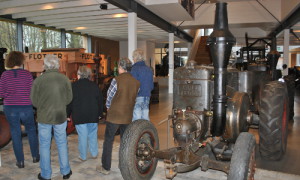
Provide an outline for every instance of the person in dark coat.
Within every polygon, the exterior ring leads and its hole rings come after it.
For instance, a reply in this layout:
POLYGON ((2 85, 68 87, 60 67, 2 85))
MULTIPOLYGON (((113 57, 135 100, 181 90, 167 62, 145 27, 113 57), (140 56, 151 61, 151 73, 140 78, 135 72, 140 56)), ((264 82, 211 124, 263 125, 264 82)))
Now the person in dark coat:
POLYGON ((97 138, 98 132, 98 125, 99 117, 102 116, 103 110, 103 97, 101 92, 97 84, 89 80, 92 73, 91 69, 85 66, 80 66, 77 73, 79 80, 73 83, 72 86, 73 97, 72 102, 68 105, 67 109, 69 118, 71 114, 73 122, 74 123, 78 134, 78 141, 79 159, 84 162, 87 158, 87 148, 93 158, 97 158, 98 152, 98 142, 97 138))
POLYGON ((106 175, 110 173, 112 153, 112 149, 114 138, 116 132, 120 127, 120 133, 121 139, 127 126, 132 122, 133 112, 134 107, 137 94, 139 90, 140 85, 139 81, 134 78, 128 71, 130 71, 132 64, 129 59, 124 58, 119 61, 118 68, 119 76, 115 77, 112 81, 107 93, 107 97, 106 104, 108 114, 107 115, 107 120, 105 132, 105 137, 103 145, 102 162, 102 166, 97 166, 96 169, 99 172, 106 175))

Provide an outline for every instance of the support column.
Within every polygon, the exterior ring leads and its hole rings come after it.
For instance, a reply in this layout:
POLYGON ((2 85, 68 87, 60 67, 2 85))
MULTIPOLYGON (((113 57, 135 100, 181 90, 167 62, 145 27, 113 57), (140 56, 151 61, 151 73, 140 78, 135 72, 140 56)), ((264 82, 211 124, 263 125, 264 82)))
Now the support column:
POLYGON ((190 53, 192 48, 192 43, 190 42, 188 42, 187 46, 188 50, 187 57, 190 57, 190 53))
POLYGON ((174 68, 174 33, 169 33, 169 80, 168 78, 169 85, 168 83, 169 87, 168 93, 173 94, 173 84, 174 68))
POLYGON ((19 20, 17 20, 17 50, 21 52, 23 52, 23 21, 19 20))
POLYGON ((66 33, 65 29, 61 29, 61 48, 66 48, 66 33))
MULTIPOLYGON (((284 32, 284 38, 283 53, 283 64, 286 64, 287 66, 288 67, 290 67, 291 64, 289 58, 290 57, 289 52, 290 39, 289 35, 290 33, 290 29, 285 29, 284 32)), ((288 74, 288 70, 289 69, 287 68, 283 71, 283 75, 287 75, 288 74)))
POLYGON ((90 35, 87 35, 87 43, 88 53, 92 53, 92 40, 90 35))
POLYGON ((128 57, 133 63, 132 55, 133 51, 137 48, 137 14, 134 12, 129 12, 128 15, 128 57))

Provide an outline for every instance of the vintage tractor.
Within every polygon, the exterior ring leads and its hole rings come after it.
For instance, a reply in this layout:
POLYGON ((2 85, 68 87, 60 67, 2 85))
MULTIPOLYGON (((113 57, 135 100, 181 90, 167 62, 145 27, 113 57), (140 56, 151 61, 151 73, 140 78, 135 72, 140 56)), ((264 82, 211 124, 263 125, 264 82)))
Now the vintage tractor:
MULTIPOLYGON (((119 165, 122 175, 125 180, 151 179, 156 168, 158 159, 164 159, 166 177, 172 179, 178 173, 191 171, 199 167, 204 171, 211 169, 219 170, 228 173, 228 180, 243 180, 254 179, 255 165, 255 148, 256 142, 254 136, 247 132, 251 124, 258 123, 260 140, 259 144, 261 156, 267 159, 274 160, 280 159, 286 150, 287 134, 288 102, 287 89, 284 82, 276 81, 271 81, 272 75, 271 71, 246 71, 242 72, 235 69, 227 68, 232 46, 235 42, 235 38, 228 29, 227 10, 227 3, 216 3, 216 10, 214 30, 207 41, 213 60, 213 66, 197 66, 191 61, 188 65, 176 69, 174 75, 173 113, 168 117, 172 124, 174 140, 179 146, 164 150, 159 150, 159 141, 157 132, 154 126, 150 121, 142 120, 135 121, 129 125, 124 134, 121 141, 119 156, 119 165)), ((276 52, 272 52, 267 56, 275 67, 278 56, 276 52)))

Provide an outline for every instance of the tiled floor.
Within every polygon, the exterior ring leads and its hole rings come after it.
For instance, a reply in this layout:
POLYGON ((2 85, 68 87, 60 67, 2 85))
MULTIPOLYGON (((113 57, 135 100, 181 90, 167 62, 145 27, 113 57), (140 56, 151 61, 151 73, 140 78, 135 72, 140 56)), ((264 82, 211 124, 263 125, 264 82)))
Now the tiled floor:
MULTIPOLYGON (((264 161, 260 158, 258 152, 256 157, 257 163, 257 167, 255 177, 256 180, 300 180, 300 176, 291 174, 300 174, 300 157, 297 151, 300 145, 299 138, 300 129, 299 124, 300 120, 298 108, 300 101, 297 97, 295 104, 296 115, 294 124, 290 124, 290 130, 287 153, 281 161, 275 162, 268 162, 264 161), (266 170, 274 170, 286 173, 275 172, 266 170)), ((111 175, 102 175, 95 171, 96 165, 101 163, 102 146, 103 142, 105 126, 104 124, 99 124, 99 155, 97 159, 89 159, 83 163, 78 159, 77 140, 77 135, 75 134, 68 135, 69 153, 70 162, 73 173, 70 179, 75 180, 99 180, 103 179, 108 180, 116 180, 123 179, 118 168, 118 151, 120 139, 117 136, 114 145, 111 175)), ((18 169, 15 165, 15 159, 12 148, 12 144, 10 143, 5 147, 0 150, 2 161, 2 167, 0 167, 0 180, 32 180, 37 179, 37 175, 40 171, 39 164, 33 164, 30 153, 28 142, 26 137, 23 138, 25 158, 25 169, 18 169)), ((172 96, 166 93, 166 88, 161 88, 160 103, 151 105, 150 114, 150 118, 158 130, 160 141, 160 149, 164 149, 168 147, 167 134, 167 123, 160 124, 158 123, 167 118, 171 110, 172 104, 172 96)), ((173 179, 178 180, 200 180, 224 180, 227 178, 226 174, 219 171, 210 170, 203 172, 198 169, 188 173, 179 174, 173 179)), ((53 170, 52 179, 63 179, 59 172, 58 158, 56 148, 55 142, 53 139, 52 150, 52 168, 53 170)), ((164 166, 163 162, 159 161, 157 169, 152 179, 157 180, 165 179, 164 166)), ((169 147, 174 146, 170 136, 169 147)), ((257 136, 256 130, 252 130, 253 133, 257 136)))

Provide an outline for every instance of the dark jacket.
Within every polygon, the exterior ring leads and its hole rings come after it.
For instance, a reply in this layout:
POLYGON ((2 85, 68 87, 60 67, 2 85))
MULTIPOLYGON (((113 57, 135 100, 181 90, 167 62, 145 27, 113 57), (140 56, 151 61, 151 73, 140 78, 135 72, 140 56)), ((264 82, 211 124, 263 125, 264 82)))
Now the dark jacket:
POLYGON ((30 96, 32 103, 37 109, 37 122, 41 123, 54 125, 57 124, 61 124, 65 122, 67 117, 66 110, 67 105, 71 102, 72 98, 72 89, 71 84, 68 78, 57 70, 48 70, 40 76, 34 80, 32 87, 30 96))
POLYGON ((91 123, 98 123, 99 119, 99 116, 102 116, 103 110, 103 98, 102 93, 96 83, 93 82, 85 78, 84 79, 80 79, 72 84, 73 98, 72 102, 69 104, 67 109, 68 117, 72 116, 73 123, 76 125, 78 124, 91 123))
POLYGON ((128 124, 132 122, 133 113, 133 109, 135 104, 135 100, 139 89, 140 83, 129 73, 123 73, 121 74, 115 78, 117 82, 117 90, 113 98, 112 97, 111 105, 108 111, 107 117, 107 121, 116 124, 128 124))
POLYGON ((146 65, 144 61, 139 61, 141 62, 136 62, 132 67, 131 72, 132 76, 140 82, 140 90, 138 94, 139 98, 140 96, 145 97, 149 97, 151 96, 151 92, 154 86, 153 81, 153 73, 151 69, 146 65))

